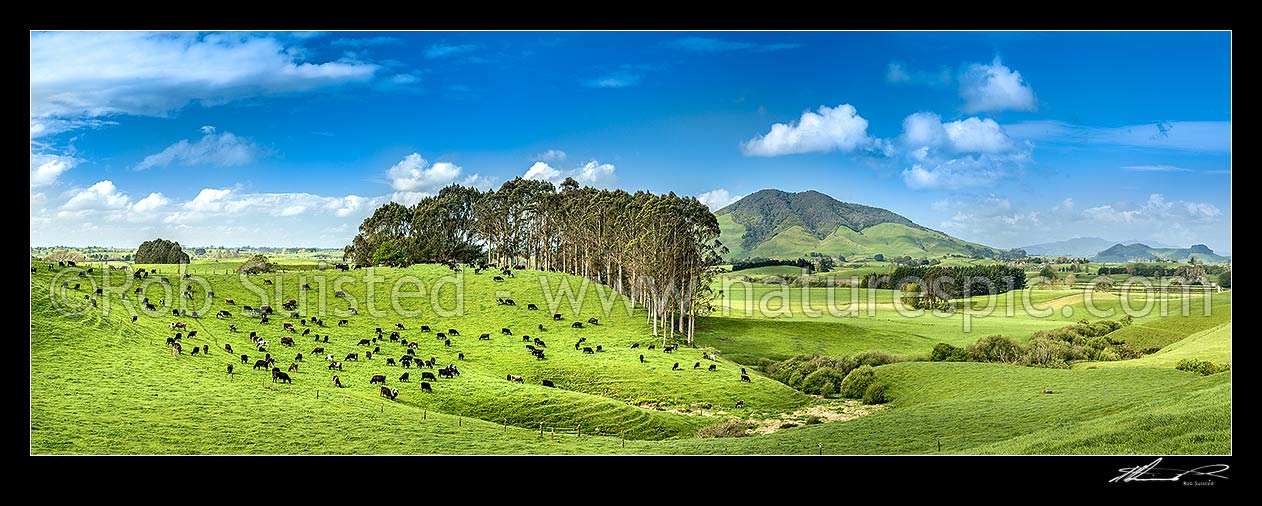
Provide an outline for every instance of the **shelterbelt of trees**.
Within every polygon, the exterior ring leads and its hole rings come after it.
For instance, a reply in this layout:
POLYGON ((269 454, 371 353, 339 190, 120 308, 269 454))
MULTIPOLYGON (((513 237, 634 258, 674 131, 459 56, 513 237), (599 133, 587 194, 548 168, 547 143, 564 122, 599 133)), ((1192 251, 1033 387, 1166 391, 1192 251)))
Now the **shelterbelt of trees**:
POLYGON ((405 266, 418 263, 495 263, 504 268, 520 265, 583 276, 606 285, 648 309, 655 335, 685 334, 691 345, 696 316, 709 310, 712 297, 710 285, 711 268, 727 250, 718 240, 720 230, 715 215, 693 197, 581 187, 572 177, 558 184, 518 178, 505 182, 498 190, 483 190, 454 184, 410 207, 393 202, 383 205, 361 224, 352 244, 345 248, 343 257, 357 265, 405 266))

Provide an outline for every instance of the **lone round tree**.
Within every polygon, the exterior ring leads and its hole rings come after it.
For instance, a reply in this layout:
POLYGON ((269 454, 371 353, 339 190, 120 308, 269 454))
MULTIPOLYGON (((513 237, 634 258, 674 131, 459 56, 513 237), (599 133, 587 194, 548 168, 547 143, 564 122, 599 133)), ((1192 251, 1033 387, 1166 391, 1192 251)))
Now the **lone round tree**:
POLYGON ((146 264, 185 264, 189 263, 189 255, 183 251, 179 243, 165 240, 159 238, 154 240, 143 242, 138 248, 134 257, 135 263, 146 264))

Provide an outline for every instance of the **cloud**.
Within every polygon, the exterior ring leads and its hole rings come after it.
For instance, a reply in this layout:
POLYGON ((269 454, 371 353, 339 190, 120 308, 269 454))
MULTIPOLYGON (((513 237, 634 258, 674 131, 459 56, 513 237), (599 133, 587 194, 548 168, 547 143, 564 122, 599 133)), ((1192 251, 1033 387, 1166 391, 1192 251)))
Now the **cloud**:
POLYGON ((761 44, 702 37, 686 37, 669 41, 665 44, 669 47, 686 51, 701 53, 715 53, 735 51, 767 52, 794 49, 802 46, 798 43, 783 43, 761 44))
POLYGON ((30 187, 35 188, 53 185, 60 175, 76 166, 80 160, 74 157, 50 154, 30 154, 30 187))
POLYGON ((536 162, 522 175, 524 179, 548 181, 558 185, 570 176, 582 185, 603 188, 613 187, 617 182, 616 167, 612 164, 592 160, 582 165, 569 169, 558 169, 543 161, 536 162))
POLYGON ((903 62, 890 62, 887 67, 886 82, 895 85, 949 86, 955 81, 950 70, 943 66, 936 72, 910 70, 903 62))
POLYGON ((624 88, 636 86, 641 82, 644 76, 642 73, 636 73, 625 70, 618 70, 600 76, 585 80, 581 83, 585 86, 593 88, 624 88))
POLYGON ((150 193, 148 196, 131 205, 131 211, 139 213, 150 212, 166 206, 170 203, 170 200, 160 193, 150 193))
POLYGON ((94 119, 37 118, 30 118, 30 139, 33 140, 46 136, 52 135, 63 132, 85 128, 101 128, 107 126, 114 126, 119 123, 113 121, 94 119))
POLYGON ((471 44, 457 45, 452 45, 441 43, 437 43, 428 47, 425 52, 425 59, 436 59, 456 56, 474 51, 479 47, 476 45, 471 44))
POLYGON ((959 94, 965 101, 963 110, 970 113, 983 112, 993 112, 1009 110, 1024 111, 1036 111, 1037 102, 1031 87, 1023 81, 1020 73, 1007 67, 996 57, 989 65, 976 63, 970 65, 959 75, 959 94))
POLYGON ((904 120, 899 143, 906 158, 912 165, 901 173, 905 184, 911 189, 956 189, 991 186, 1003 179, 1020 172, 1031 159, 1033 146, 1027 142, 1017 142, 1010 138, 999 124, 992 120, 974 117, 943 123, 938 115, 926 112, 910 114, 904 120))
POLYGON ((88 119, 115 114, 163 116, 192 102, 214 105, 254 96, 301 92, 345 84, 370 81, 375 75, 380 65, 351 59, 319 62, 305 61, 306 51, 292 39, 283 41, 276 36, 245 33, 139 32, 115 31, 107 32, 35 32, 30 35, 30 118, 88 119))
POLYGON ((533 164, 523 175, 523 179, 534 180, 549 181, 555 183, 559 183, 565 179, 562 175, 560 171, 552 167, 547 162, 539 161, 533 164))
POLYGON ((697 197, 698 201, 707 206, 713 211, 719 210, 743 198, 745 195, 732 195, 725 189, 720 188, 699 194, 697 197))
POLYGON ((69 200, 60 207, 65 210, 74 211, 96 209, 118 209, 127 207, 130 200, 127 196, 120 193, 111 180, 103 180, 86 189, 72 191, 69 200))
POLYGON ((530 160, 534 161, 557 162, 564 161, 567 156, 566 152, 562 150, 551 149, 537 154, 531 157, 530 160))
POLYGON ((387 172, 387 176, 391 182, 391 186, 394 190, 413 192, 417 191, 435 193, 440 189, 457 181, 462 171, 461 167, 451 163, 443 162, 431 164, 418 154, 414 152, 390 168, 387 172))
POLYGON ((1192 172, 1192 170, 1185 168, 1169 165, 1136 165, 1134 166, 1124 166, 1120 168, 1125 171, 1146 172, 1192 172))
POLYGON ((205 135, 195 143, 185 139, 167 147, 158 153, 146 156, 140 163, 136 165, 135 170, 144 170, 172 166, 190 167, 199 166, 226 167, 248 165, 258 156, 259 148, 247 140, 228 132, 216 135, 214 126, 204 126, 200 129, 205 135))
POLYGON ((775 123, 767 134, 757 136, 741 144, 741 148, 745 155, 767 157, 806 153, 839 151, 852 152, 857 149, 876 145, 876 141, 867 135, 868 121, 859 115, 851 104, 842 104, 834 108, 820 105, 818 112, 804 111, 796 123, 775 123))
POLYGON ((403 40, 395 37, 383 36, 376 36, 372 37, 350 38, 342 38, 331 41, 330 45, 337 47, 361 48, 373 46, 401 44, 403 40))
POLYGON ((187 245, 255 245, 340 247, 350 242, 358 224, 377 207, 389 200, 387 196, 369 197, 355 195, 324 196, 307 193, 245 193, 238 188, 203 188, 191 199, 182 201, 154 192, 135 202, 111 181, 103 180, 89 187, 66 192, 57 200, 43 193, 31 193, 31 244, 97 245, 131 247, 155 236, 168 237, 187 245))
POLYGON ((1074 146, 1091 146, 1096 145, 1153 148, 1198 152, 1231 153, 1231 123, 1227 121, 1164 121, 1152 123, 1117 127, 1093 127, 1048 120, 1013 123, 1003 128, 1017 138, 1026 138, 1044 143, 1074 146))

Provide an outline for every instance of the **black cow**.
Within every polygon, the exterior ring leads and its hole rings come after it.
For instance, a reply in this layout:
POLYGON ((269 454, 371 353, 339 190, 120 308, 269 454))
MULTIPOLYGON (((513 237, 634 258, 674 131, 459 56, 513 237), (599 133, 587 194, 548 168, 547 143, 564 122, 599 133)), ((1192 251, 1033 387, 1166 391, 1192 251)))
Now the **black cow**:
POLYGON ((410 373, 406 372, 400 376, 399 381, 403 382, 409 380, 409 374, 410 373))
POLYGON ((586 322, 593 325, 597 325, 598 323, 598 319, 593 317, 594 318, 589 318, 586 322))
POLYGON ((333 375, 332 380, 334 384, 337 388, 341 388, 343 387, 340 381, 340 379, 337 375, 333 375))
POLYGON ((349 324, 348 320, 344 319, 340 320, 339 319, 338 326, 344 326, 349 324))
POLYGON ((341 362, 331 362, 329 366, 328 367, 329 371, 335 369, 340 371, 342 370, 342 366, 341 362))
POLYGON ((640 345, 640 343, 633 343, 633 346, 632 344, 631 349, 635 349, 639 347, 640 345))
POLYGON ((527 309, 530 310, 538 310, 538 308, 535 304, 531 303, 528 303, 527 305, 527 309))
POLYGON ((393 366, 397 364, 393 358, 387 358, 386 363, 387 366, 393 366))
POLYGON ((663 351, 668 353, 676 350, 678 345, 668 345, 663 348, 663 351))
POLYGON ((248 355, 242 354, 240 357, 241 363, 244 364, 248 363, 248 355))
POLYGON ((712 372, 717 370, 717 365, 715 364, 710 364, 708 368, 708 370, 712 372))
POLYGON ((494 276, 493 279, 493 281, 500 282, 504 281, 504 277, 500 276, 494 276))
POLYGON ((192 348, 191 355, 196 355, 200 352, 200 348, 196 346, 195 346, 192 348))
POLYGON ((745 374, 742 374, 740 378, 741 382, 752 382, 749 376, 745 374))
POLYGON ((573 328, 583 328, 583 323, 581 322, 576 322, 573 322, 571 326, 573 328))
POLYGON ((508 376, 507 374, 507 381, 512 382, 523 383, 524 381, 522 377, 521 376, 513 375, 509 374, 508 376))
POLYGON ((542 386, 547 387, 555 387, 554 383, 551 380, 545 379, 543 380, 542 381, 542 386))
POLYGON ((384 385, 386 379, 386 375, 373 375, 370 381, 370 385, 371 384, 379 383, 384 385))
POLYGON ((205 344, 202 347, 202 351, 203 355, 208 355, 209 346, 205 344))
POLYGON ((679 364, 677 361, 672 367, 672 371, 680 369, 679 368, 679 364))
POLYGON ((436 381, 437 379, 434 373, 426 371, 421 373, 421 379, 424 380, 429 380, 436 381))
POLYGON ((553 314, 553 320, 555 321, 564 319, 562 318, 564 317, 560 314, 553 314))
POLYGON ((227 373, 230 375, 234 374, 233 373, 233 364, 228 364, 227 367, 227 373))
POLYGON ((368 339, 361 339, 358 343, 358 345, 370 345, 371 341, 368 339))
POLYGON ((533 352, 534 352, 538 349, 535 346, 528 344, 524 346, 528 351, 533 352))
POLYGON ((268 361, 266 360, 257 360, 254 364, 253 368, 256 370, 261 368, 265 368, 264 369, 268 367, 268 361))
POLYGON ((323 347, 317 347, 313 349, 311 353, 314 354, 320 354, 325 353, 325 348, 323 347))
POLYGON ((280 381, 286 383, 292 383, 291 379, 286 372, 281 372, 278 370, 273 370, 273 383, 280 381))
POLYGON ((392 400, 396 400, 398 393, 397 387, 396 389, 390 389, 384 386, 382 386, 380 390, 381 391, 381 395, 386 397, 392 400))
POLYGON ((594 354, 594 350, 590 347, 583 347, 582 352, 586 354, 594 354))
POLYGON ((525 342, 530 342, 531 340, 530 336, 526 335, 521 336, 523 337, 522 341, 525 342))
POLYGON ((643 354, 640 354, 639 357, 640 362, 643 363, 645 362, 645 358, 643 354))
POLYGON ((541 324, 538 325, 538 329, 541 333, 542 332, 546 331, 546 328, 541 324))
POLYGON ((298 353, 295 358, 296 363, 297 362, 299 362, 303 361, 303 355, 302 353, 298 353))
POLYGON ((458 353, 458 360, 464 360, 464 358, 465 358, 463 353, 458 353))
POLYGON ((460 333, 455 329, 448 329, 447 334, 453 336, 460 336, 460 333))
POLYGON ((422 331, 420 332, 430 332, 431 330, 429 326, 423 325, 422 325, 420 330, 422 331))
POLYGON ((446 333, 442 332, 438 332, 437 334, 436 332, 436 338, 437 340, 441 340, 446 339, 446 333))
POLYGON ((432 389, 430 384, 426 382, 422 382, 420 385, 421 387, 421 391, 427 393, 432 393, 432 389))
POLYGON ((478 339, 481 340, 491 340, 490 334, 488 333, 484 333, 480 335, 478 339))
POLYGON ((233 351, 231 345, 226 343, 225 346, 225 351, 229 353, 233 353, 233 351))
POLYGON ((351 353, 346 355, 344 359, 344 361, 358 361, 358 353, 351 353))
POLYGON ((546 348, 547 347, 545 342, 541 339, 537 338, 535 338, 533 342, 538 346, 542 348, 546 348))
POLYGON ((451 347, 451 341, 452 340, 448 339, 444 341, 444 345, 449 347, 450 345, 451 347))
POLYGON ((739 409, 744 407, 744 401, 742 400, 738 400, 734 407, 739 409))
POLYGON ((512 299, 504 299, 504 304, 506 305, 515 306, 515 301, 512 299))
POLYGON ((404 324, 400 323, 396 323, 395 325, 398 330, 405 330, 404 324))

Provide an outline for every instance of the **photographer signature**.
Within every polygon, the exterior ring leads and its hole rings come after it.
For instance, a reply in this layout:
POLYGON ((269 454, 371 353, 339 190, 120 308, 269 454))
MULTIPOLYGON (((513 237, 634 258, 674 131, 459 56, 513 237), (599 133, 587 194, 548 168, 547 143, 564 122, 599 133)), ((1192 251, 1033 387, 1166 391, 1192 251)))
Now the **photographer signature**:
POLYGON ((1109 483, 1140 481, 1174 482, 1181 481, 1184 476, 1192 475, 1192 477, 1207 477, 1227 479, 1227 477, 1217 474, 1228 470, 1229 466, 1225 464, 1211 464, 1187 470, 1157 467, 1163 458, 1159 458, 1149 464, 1142 466, 1123 468, 1119 469, 1122 474, 1110 480, 1109 483))

